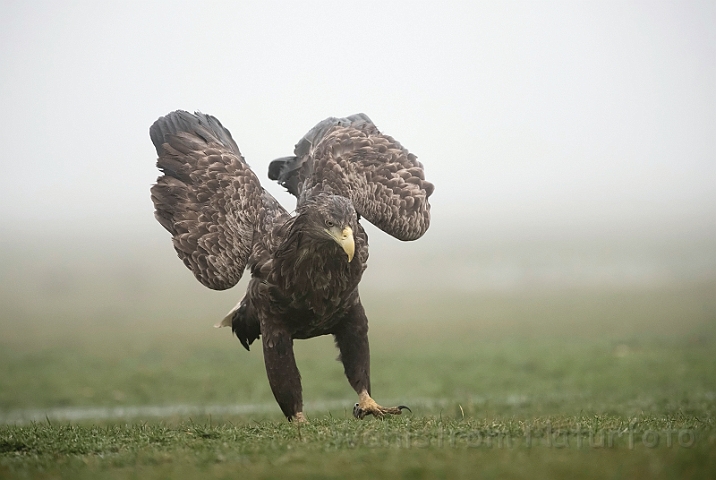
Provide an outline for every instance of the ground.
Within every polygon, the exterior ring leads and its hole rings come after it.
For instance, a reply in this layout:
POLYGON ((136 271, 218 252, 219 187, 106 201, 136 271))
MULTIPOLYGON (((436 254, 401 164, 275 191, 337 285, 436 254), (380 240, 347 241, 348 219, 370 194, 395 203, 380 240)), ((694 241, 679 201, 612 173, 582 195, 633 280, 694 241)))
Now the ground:
POLYGON ((284 477, 287 473, 306 478, 370 477, 377 478, 473 478, 561 478, 713 478, 716 471, 716 282, 704 281, 622 288, 537 289, 404 295, 374 292, 363 295, 371 325, 373 394, 378 403, 411 405, 413 413, 382 420, 357 421, 350 416, 354 399, 329 337, 298 342, 297 355, 303 378, 308 425, 287 424, 272 399, 264 373, 260 349, 246 353, 227 331, 210 329, 212 319, 176 319, 171 325, 148 318, 55 318, 52 322, 21 325, 6 318, 0 327, 0 419, 0 478, 189 478, 284 477), (154 410, 117 409, 151 405, 154 410), (96 418, 81 414, 92 406, 96 418), (243 413, 229 406, 249 405, 243 413))

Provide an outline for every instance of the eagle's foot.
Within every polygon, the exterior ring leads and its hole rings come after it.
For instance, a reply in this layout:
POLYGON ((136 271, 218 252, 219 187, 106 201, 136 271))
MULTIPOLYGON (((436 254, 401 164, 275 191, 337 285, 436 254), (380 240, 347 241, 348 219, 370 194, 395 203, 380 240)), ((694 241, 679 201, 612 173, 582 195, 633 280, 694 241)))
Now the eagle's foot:
POLYGON ((359 396, 359 403, 354 404, 353 413, 354 417, 358 419, 363 419, 368 415, 372 415, 377 418, 383 418, 386 414, 395 415, 400 415, 402 412, 402 408, 412 412, 409 407, 402 405, 395 407, 383 407, 379 405, 364 391, 359 396))
POLYGON ((307 424, 309 423, 307 418, 303 412, 297 412, 294 416, 290 417, 289 416, 289 421, 293 423, 294 422, 298 424, 307 424))

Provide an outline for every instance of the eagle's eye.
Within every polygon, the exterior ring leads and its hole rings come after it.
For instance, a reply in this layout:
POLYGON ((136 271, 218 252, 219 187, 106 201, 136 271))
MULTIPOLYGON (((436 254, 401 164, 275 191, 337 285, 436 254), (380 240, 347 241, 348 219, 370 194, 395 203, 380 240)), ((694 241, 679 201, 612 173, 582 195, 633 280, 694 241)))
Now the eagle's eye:
POLYGON ((326 222, 325 222, 327 227, 333 227, 334 225, 334 223, 330 220, 326 220, 326 222))

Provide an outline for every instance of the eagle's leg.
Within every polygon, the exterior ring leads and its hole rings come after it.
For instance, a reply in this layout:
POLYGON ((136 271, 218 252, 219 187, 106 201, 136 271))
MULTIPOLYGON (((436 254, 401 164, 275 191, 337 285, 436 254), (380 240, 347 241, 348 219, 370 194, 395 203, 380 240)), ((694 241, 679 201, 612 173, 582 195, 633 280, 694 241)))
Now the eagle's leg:
POLYGON ((281 330, 262 333, 264 358, 269 383, 275 398, 282 411, 289 421, 296 421, 303 422, 307 420, 302 411, 302 391, 300 374, 296 364, 293 348, 293 339, 289 333, 281 330))
POLYGON ((383 407, 377 404, 370 396, 370 355, 368 337, 368 321, 362 306, 359 301, 349 312, 341 323, 341 328, 334 332, 335 341, 340 351, 340 359, 344 366, 345 374, 350 384, 359 396, 359 403, 354 404, 353 415, 357 418, 362 419, 369 414, 379 418, 387 414, 400 415, 403 409, 411 410, 407 406, 389 407, 383 407))

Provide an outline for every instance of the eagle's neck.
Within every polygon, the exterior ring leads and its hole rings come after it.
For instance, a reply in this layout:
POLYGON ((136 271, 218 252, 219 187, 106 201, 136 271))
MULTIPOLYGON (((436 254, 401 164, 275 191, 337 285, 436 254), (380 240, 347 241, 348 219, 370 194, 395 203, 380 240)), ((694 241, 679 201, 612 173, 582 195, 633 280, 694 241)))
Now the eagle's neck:
POLYGON ((332 316, 336 309, 357 287, 362 271, 359 269, 357 276, 354 266, 349 262, 346 254, 334 241, 312 238, 300 234, 286 240, 290 242, 275 260, 275 271, 277 275, 277 283, 284 298, 289 298, 292 308, 299 310, 309 310, 319 317, 332 316))
POLYGON ((310 291, 317 302, 324 302, 341 296, 347 290, 352 279, 350 266, 345 252, 333 241, 312 241, 300 246, 298 252, 297 261, 295 265, 295 271, 297 278, 305 282, 305 291, 310 291))

